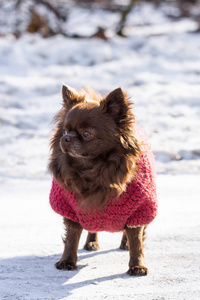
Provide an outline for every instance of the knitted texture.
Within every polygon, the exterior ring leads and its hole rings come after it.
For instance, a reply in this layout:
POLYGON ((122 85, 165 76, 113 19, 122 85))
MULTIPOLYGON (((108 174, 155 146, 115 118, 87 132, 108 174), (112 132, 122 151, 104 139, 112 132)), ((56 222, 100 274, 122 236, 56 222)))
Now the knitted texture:
POLYGON ((55 212, 75 222, 78 222, 82 227, 90 232, 107 231, 112 232, 116 232, 124 230, 125 226, 131 227, 135 227, 149 224, 155 217, 157 213, 157 201, 155 179, 154 157, 147 139, 141 129, 137 126, 135 126, 135 135, 138 140, 142 142, 142 154, 141 154, 138 162, 139 166, 139 170, 136 177, 127 187, 126 191, 117 199, 113 198, 109 199, 107 204, 103 211, 98 209, 95 209, 87 211, 82 210, 78 205, 78 202, 75 194, 71 191, 66 190, 53 179, 50 195, 50 202, 51 206, 55 212))

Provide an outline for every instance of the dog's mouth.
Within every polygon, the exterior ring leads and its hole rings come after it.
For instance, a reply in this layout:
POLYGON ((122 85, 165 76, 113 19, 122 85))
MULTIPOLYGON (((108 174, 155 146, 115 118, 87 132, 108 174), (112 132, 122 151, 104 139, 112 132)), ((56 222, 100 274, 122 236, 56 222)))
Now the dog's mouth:
POLYGON ((90 157, 86 155, 82 155, 72 150, 73 151, 68 151, 67 153, 71 156, 75 158, 88 158, 90 157))
POLYGON ((67 148, 62 145, 62 142, 60 142, 60 147, 63 154, 67 154, 71 156, 71 157, 78 158, 88 158, 92 157, 90 155, 78 153, 77 151, 69 147, 67 147, 67 148))

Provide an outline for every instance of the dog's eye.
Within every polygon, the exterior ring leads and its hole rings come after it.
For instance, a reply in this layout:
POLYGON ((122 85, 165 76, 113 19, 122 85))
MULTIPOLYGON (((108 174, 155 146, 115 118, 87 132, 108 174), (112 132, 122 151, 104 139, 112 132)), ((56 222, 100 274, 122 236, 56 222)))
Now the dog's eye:
POLYGON ((83 130, 82 136, 85 138, 83 139, 89 140, 93 138, 93 134, 87 130, 86 130, 84 132, 83 130))

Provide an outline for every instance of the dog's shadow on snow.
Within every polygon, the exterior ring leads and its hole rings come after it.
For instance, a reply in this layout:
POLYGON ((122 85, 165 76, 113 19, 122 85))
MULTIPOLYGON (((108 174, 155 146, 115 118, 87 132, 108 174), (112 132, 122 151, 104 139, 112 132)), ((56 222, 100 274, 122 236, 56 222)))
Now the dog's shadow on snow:
POLYGON ((60 258, 61 254, 57 255, 43 256, 22 256, 4 259, 0 259, 0 264, 1 274, 0 278, 4 278, 4 285, 6 285, 6 290, 4 287, 5 296, 15 295, 16 298, 25 299, 34 298, 36 294, 38 299, 52 299, 57 300, 68 296, 74 292, 72 291, 82 287, 92 285, 98 285, 104 282, 119 278, 125 279, 130 278, 126 273, 104 276, 99 276, 98 271, 98 265, 96 269, 96 277, 86 279, 79 274, 83 268, 87 268, 88 264, 81 264, 82 260, 91 257, 108 254, 112 252, 124 251, 119 249, 111 249, 113 250, 108 250, 93 252, 89 252, 85 250, 78 250, 78 266, 77 270, 71 271, 67 271, 57 270, 54 265, 60 258), (77 280, 73 280, 77 277, 77 280))

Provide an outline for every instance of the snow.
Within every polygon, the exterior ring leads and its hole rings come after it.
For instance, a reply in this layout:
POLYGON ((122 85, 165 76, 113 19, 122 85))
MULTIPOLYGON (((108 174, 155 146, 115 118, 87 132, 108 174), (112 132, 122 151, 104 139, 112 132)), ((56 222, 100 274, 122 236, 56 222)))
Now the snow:
MULTIPOLYGON (((126 299, 188 299, 195 300, 200 298, 199 277, 199 233, 200 226, 199 211, 200 137, 200 36, 194 32, 197 28, 197 23, 187 19, 178 19, 172 22, 164 13, 172 8, 165 6, 159 10, 150 5, 139 5, 129 16, 126 29, 127 39, 116 36, 113 31, 120 14, 115 12, 104 13, 101 9, 93 9, 92 17, 88 18, 89 12, 85 9, 73 7, 69 18, 69 32, 83 34, 89 37, 98 24, 107 24, 110 38, 106 41, 92 38, 76 39, 66 38, 60 35, 44 40, 37 34, 23 34, 20 39, 16 39, 10 34, 0 38, 0 197, 1 204, 0 217, 0 299, 36 300, 51 299, 126 299), (52 119, 61 106, 61 87, 63 82, 75 88, 82 88, 89 85, 98 92, 104 95, 119 86, 126 90, 135 103, 134 110, 138 122, 149 137, 156 157, 158 194, 159 198, 159 213, 157 218, 148 228, 145 251, 147 264, 150 270, 149 276, 141 278, 130 278, 126 273, 128 266, 128 253, 118 249, 120 242, 121 234, 99 233, 101 250, 93 253, 82 250, 86 234, 84 230, 80 243, 79 252, 78 270, 73 272, 58 271, 53 265, 60 257, 63 248, 61 236, 64 232, 61 217, 55 214, 49 206, 48 197, 51 184, 51 178, 46 167, 48 163, 50 133, 53 126, 52 119)), ((13 15, 7 28, 9 34, 12 27, 13 15)))
POLYGON ((1 226, 0 231, 1 246, 0 277, 0 289, 1 299, 55 299, 110 299, 186 299, 197 300, 200 296, 199 273, 199 230, 200 226, 199 215, 199 201, 200 188, 198 175, 160 175, 157 180, 159 199, 159 213, 157 218, 148 228, 145 243, 145 254, 150 273, 147 277, 137 278, 130 277, 125 273, 128 269, 128 251, 118 250, 122 233, 99 233, 99 240, 101 249, 97 252, 89 252, 82 249, 87 234, 84 230, 81 239, 78 254, 78 269, 74 271, 59 271, 54 267, 54 263, 59 260, 63 247, 60 234, 64 234, 61 218, 52 211, 48 203, 48 196, 50 185, 50 180, 22 180, 16 179, 11 181, 11 185, 7 183, 1 186, 2 207, 0 213, 1 226))

